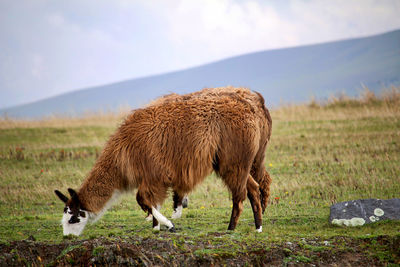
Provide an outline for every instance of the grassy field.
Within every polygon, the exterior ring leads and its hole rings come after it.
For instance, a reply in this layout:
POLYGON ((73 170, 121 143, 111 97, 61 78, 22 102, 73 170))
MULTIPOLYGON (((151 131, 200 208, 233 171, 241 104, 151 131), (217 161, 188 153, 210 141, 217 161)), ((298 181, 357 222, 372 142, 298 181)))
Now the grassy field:
MULTIPOLYGON (((127 240, 146 239, 165 240, 184 250, 184 244, 206 244, 194 252, 199 257, 206 255, 236 255, 252 248, 268 248, 275 244, 300 244, 305 240, 336 240, 340 237, 350 238, 350 242, 383 236, 400 239, 400 222, 386 222, 350 228, 332 226, 328 221, 330 204, 354 199, 371 198, 387 199, 400 197, 400 92, 395 88, 393 92, 378 97, 367 91, 357 100, 339 97, 322 104, 313 101, 308 105, 287 106, 272 110, 273 130, 271 141, 267 149, 266 166, 273 179, 270 203, 264 215, 263 233, 256 234, 251 210, 248 200, 235 232, 227 232, 231 209, 230 195, 222 182, 214 176, 210 177, 190 195, 189 208, 184 210, 182 218, 175 221, 178 233, 152 232, 151 223, 144 221, 145 215, 135 201, 135 192, 125 196, 95 224, 88 226, 82 236, 71 241, 87 240, 103 237, 127 240)), ((9 244, 13 241, 31 239, 41 243, 56 244, 64 242, 60 221, 64 204, 54 195, 54 188, 65 192, 68 187, 77 189, 91 168, 103 145, 122 120, 124 115, 99 115, 82 118, 51 118, 40 121, 15 121, 7 119, 0 120, 0 243, 9 244)), ((400 257, 386 247, 372 247, 370 255, 383 262, 396 262, 400 257)), ((305 263, 312 259, 303 253, 285 253, 286 264, 292 260, 305 263)), ((169 216, 172 212, 172 202, 170 197, 164 204, 162 213, 169 216)))

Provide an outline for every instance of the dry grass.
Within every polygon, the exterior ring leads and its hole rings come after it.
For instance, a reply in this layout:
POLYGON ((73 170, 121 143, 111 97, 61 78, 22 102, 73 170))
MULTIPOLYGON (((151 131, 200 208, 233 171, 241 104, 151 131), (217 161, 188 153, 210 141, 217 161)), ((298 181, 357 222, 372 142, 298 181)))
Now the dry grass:
POLYGON ((5 117, 0 117, 0 129, 21 128, 53 127, 69 127, 92 126, 116 126, 122 122, 122 121, 131 110, 128 108, 122 108, 115 112, 101 113, 103 112, 93 113, 87 113, 83 115, 78 117, 58 116, 50 116, 40 119, 36 120, 18 119, 12 119, 5 117))
POLYGON ((355 118, 359 119, 371 117, 398 117, 400 113, 400 87, 393 87, 389 89, 383 89, 381 93, 377 95, 365 87, 363 92, 357 97, 353 98, 343 94, 336 96, 331 96, 328 100, 319 102, 312 98, 309 103, 298 105, 284 105, 272 111, 273 118, 276 120, 286 121, 305 120, 322 120, 355 118))
MULTIPOLYGON (((379 117, 397 117, 400 113, 400 87, 393 87, 389 89, 383 89, 381 93, 377 95, 365 87, 363 92, 357 97, 353 98, 343 94, 332 96, 327 100, 319 102, 312 97, 309 103, 292 105, 283 105, 275 109, 270 110, 275 121, 316 120, 379 117)), ((115 112, 101 113, 87 113, 78 117, 63 117, 51 116, 38 120, 11 119, 6 117, 0 117, 0 129, 19 128, 54 127, 104 126, 112 127, 119 125, 130 111, 130 107, 124 107, 115 112)))

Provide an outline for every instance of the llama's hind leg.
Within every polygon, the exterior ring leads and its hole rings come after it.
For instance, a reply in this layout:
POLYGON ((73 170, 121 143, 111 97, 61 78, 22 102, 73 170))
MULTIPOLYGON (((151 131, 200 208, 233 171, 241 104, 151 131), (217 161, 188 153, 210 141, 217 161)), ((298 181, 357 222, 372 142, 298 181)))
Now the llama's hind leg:
POLYGON ((262 212, 263 214, 267 206, 268 201, 270 194, 270 190, 271 178, 269 174, 266 170, 264 165, 265 151, 265 147, 262 147, 258 152, 253 162, 250 173, 251 175, 254 179, 259 185, 259 192, 261 200, 262 212))
MULTIPOLYGON (((228 230, 233 230, 235 229, 238 222, 240 216, 243 210, 243 201, 245 199, 241 196, 232 196, 232 203, 233 201, 232 210, 230 221, 228 228, 228 230)), ((244 194, 245 196, 245 193, 244 194)))
POLYGON ((227 175, 221 175, 223 179, 229 188, 232 194, 232 210, 230 222, 227 230, 233 230, 235 229, 240 216, 243 210, 243 202, 246 198, 246 194, 247 192, 246 187, 248 172, 242 172, 242 174, 235 175, 233 172, 227 175))
POLYGON ((272 180, 268 172, 266 171, 264 166, 262 166, 258 169, 254 164, 252 167, 251 174, 256 182, 259 184, 259 192, 261 200, 262 212, 263 213, 264 213, 267 206, 270 195, 270 185, 272 181, 272 180))
POLYGON ((257 182, 255 181, 251 175, 249 175, 247 182, 247 191, 248 197, 250 201, 253 212, 255 223, 257 233, 258 232, 262 232, 262 209, 260 199, 259 186, 257 182))

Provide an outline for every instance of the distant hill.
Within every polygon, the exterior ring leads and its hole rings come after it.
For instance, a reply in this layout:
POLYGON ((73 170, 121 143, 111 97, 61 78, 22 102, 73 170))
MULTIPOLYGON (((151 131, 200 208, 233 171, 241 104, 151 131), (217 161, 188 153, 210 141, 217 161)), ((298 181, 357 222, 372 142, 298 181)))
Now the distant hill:
POLYGON ((84 89, 26 104, 0 110, 0 114, 15 117, 34 118, 51 115, 78 115, 87 111, 112 111, 124 106, 138 107, 157 97, 171 92, 182 93, 195 91, 207 87, 216 87, 230 85, 248 87, 262 93, 268 105, 276 106, 282 102, 287 103, 300 102, 309 100, 312 95, 318 98, 324 98, 339 92, 344 92, 349 95, 356 95, 363 84, 374 91, 379 91, 382 87, 400 84, 400 30, 370 37, 353 39, 291 48, 271 50, 247 54, 184 70, 148 77, 129 80, 107 85, 84 89))

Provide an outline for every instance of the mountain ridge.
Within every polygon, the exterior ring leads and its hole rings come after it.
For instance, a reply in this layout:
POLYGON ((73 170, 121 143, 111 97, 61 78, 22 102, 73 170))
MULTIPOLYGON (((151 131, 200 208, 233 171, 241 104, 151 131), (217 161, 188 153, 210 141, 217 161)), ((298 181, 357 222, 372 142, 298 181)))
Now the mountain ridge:
POLYGON ((390 32, 367 37, 277 49, 248 53, 181 70, 164 73, 81 89, 29 103, 8 108, 0 109, 0 115, 12 117, 35 118, 52 115, 79 115, 87 111, 93 112, 100 111, 113 111, 122 106, 140 107, 152 99, 171 92, 180 93, 187 93, 207 87, 215 87, 231 85, 248 87, 261 93, 266 100, 267 104, 275 106, 282 102, 289 103, 307 101, 312 95, 318 98, 323 98, 343 91, 350 95, 354 95, 363 84, 375 92, 386 86, 400 84, 400 29, 390 32))

